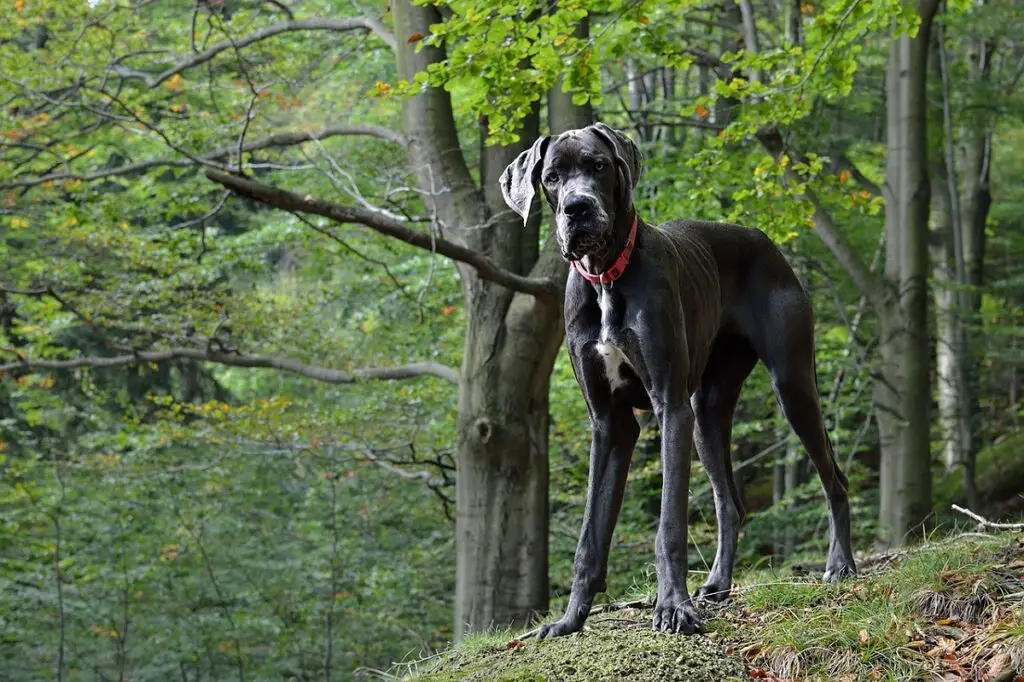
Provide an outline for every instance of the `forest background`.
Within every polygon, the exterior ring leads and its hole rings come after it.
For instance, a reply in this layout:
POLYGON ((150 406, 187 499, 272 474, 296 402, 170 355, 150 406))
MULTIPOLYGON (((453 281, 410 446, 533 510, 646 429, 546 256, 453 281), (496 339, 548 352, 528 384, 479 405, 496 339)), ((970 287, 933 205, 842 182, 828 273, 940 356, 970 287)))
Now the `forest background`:
MULTIPOLYGON (((496 177, 537 136, 601 120, 630 134, 646 155, 636 205, 649 223, 685 216, 760 226, 782 245, 815 301, 820 386, 832 438, 851 481, 858 548, 897 547, 948 527, 954 500, 994 516, 1020 513, 1024 467, 1021 402, 1024 280, 1023 6, 1011 0, 801 0, 548 2, 301 0, 12 0, 3 4, 0 42, 0 679, 341 679, 446 645, 466 632, 525 624, 566 597, 586 478, 590 427, 562 345, 561 295, 567 270, 550 241, 546 208, 524 225, 503 203, 496 177)), ((760 367, 746 384, 731 447, 748 513, 739 560, 750 568, 824 556, 824 501, 802 451, 779 416, 768 378, 760 367)), ((651 570, 660 481, 657 429, 647 428, 637 453, 612 555, 610 592, 622 592, 651 570)), ((713 504, 696 461, 691 492, 691 568, 698 574, 714 554, 713 504)))

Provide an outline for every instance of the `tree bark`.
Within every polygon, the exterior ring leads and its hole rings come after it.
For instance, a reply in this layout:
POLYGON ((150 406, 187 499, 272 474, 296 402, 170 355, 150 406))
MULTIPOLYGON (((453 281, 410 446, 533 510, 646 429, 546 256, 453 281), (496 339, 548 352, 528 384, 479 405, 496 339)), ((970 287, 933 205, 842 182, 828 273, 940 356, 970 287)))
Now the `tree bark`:
MULTIPOLYGON (((468 318, 460 378, 457 439, 456 532, 457 553, 455 623, 456 640, 468 633, 497 627, 522 627, 548 605, 548 391, 551 372, 564 332, 561 297, 541 297, 516 292, 480 277, 473 267, 459 267, 468 318)), ((428 198, 437 229, 450 239, 486 256, 500 268, 519 275, 564 282, 568 269, 550 242, 540 249, 539 204, 526 224, 504 204, 497 181, 503 169, 539 135, 539 110, 527 117, 517 145, 481 148, 480 188, 473 183, 460 147, 448 92, 433 87, 404 103, 405 132, 410 146, 410 162, 428 198)), ((406 79, 445 57, 441 47, 425 47, 418 52, 402 38, 415 33, 428 34, 430 24, 442 21, 434 6, 414 6, 407 0, 394 0, 392 9, 397 30, 399 74, 406 79)), ((589 109, 579 110, 553 93, 552 116, 577 128, 589 122, 589 109)), ((485 119, 481 139, 487 135, 485 119)))
MULTIPOLYGON (((976 355, 970 349, 984 346, 984 340, 970 330, 976 326, 980 312, 985 248, 985 226, 991 202, 989 183, 992 135, 994 120, 985 107, 980 107, 960 135, 962 158, 959 188, 961 220, 959 234, 962 264, 958 272, 960 288, 960 330, 964 341, 959 364, 963 393, 960 408, 966 442, 961 457, 964 469, 964 491, 969 507, 978 509, 974 483, 975 463, 980 437, 979 430, 979 368, 976 355)), ((985 92, 991 76, 991 66, 994 48, 992 43, 982 39, 969 41, 966 57, 968 85, 971 92, 985 92)))
POLYGON ((943 26, 940 22, 936 27, 935 53, 942 93, 943 172, 937 175, 945 182, 934 182, 936 205, 943 219, 937 221, 941 243, 933 249, 937 258, 935 265, 937 320, 936 346, 938 394, 946 471, 963 468, 963 487, 968 507, 979 508, 975 485, 970 403, 972 394, 967 376, 970 350, 966 333, 967 295, 965 288, 967 276, 964 254, 964 224, 955 150, 956 140, 952 120, 952 99, 950 93, 950 73, 943 26))
POLYGON ((927 324, 928 226, 930 191, 927 166, 926 105, 925 93, 931 28, 938 0, 920 0, 917 8, 922 20, 914 37, 906 35, 892 39, 887 79, 886 271, 887 295, 879 313, 881 325, 881 364, 874 392, 881 451, 879 530, 878 545, 894 548, 923 526, 931 511, 930 405, 929 344, 927 324))
POLYGON ((936 324, 936 368, 937 398, 944 464, 948 472, 960 465, 964 457, 963 433, 961 429, 960 410, 965 397, 960 364, 963 349, 959 347, 958 321, 956 317, 959 312, 955 291, 957 279, 953 266, 952 245, 953 234, 950 191, 943 174, 936 173, 932 183, 933 225, 930 246, 933 277, 935 284, 933 292, 936 324))

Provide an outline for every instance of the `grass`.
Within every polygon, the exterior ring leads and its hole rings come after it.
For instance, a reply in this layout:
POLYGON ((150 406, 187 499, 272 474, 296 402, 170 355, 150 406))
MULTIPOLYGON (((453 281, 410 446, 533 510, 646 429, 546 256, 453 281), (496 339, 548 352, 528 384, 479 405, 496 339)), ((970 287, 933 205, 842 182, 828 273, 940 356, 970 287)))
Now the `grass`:
POLYGON ((982 679, 985 668, 998 654, 1007 653, 1013 666, 1023 662, 1019 629, 1024 627, 1019 604, 1024 597, 1024 544, 1006 535, 985 536, 965 535, 952 540, 936 541, 920 546, 891 566, 875 571, 868 562, 861 578, 834 585, 787 580, 771 574, 748 575, 739 583, 735 603, 718 611, 715 618, 728 624, 723 629, 750 662, 784 679, 857 679, 890 680, 930 679, 948 674, 954 679, 982 679))
MULTIPOLYGON (((758 678, 772 680, 1013 680, 1024 668, 1024 542, 1010 534, 970 534, 930 541, 901 554, 861 558, 861 576, 833 586, 795 575, 789 568, 738 575, 729 604, 700 608, 707 633, 687 638, 651 632, 651 610, 644 607, 592 614, 584 634, 540 642, 507 632, 470 636, 452 650, 408 670, 405 679, 426 682, 472 681, 551 682, 558 680, 718 680, 758 678)), ((646 575, 629 590, 630 601, 651 594, 653 583, 646 575)))

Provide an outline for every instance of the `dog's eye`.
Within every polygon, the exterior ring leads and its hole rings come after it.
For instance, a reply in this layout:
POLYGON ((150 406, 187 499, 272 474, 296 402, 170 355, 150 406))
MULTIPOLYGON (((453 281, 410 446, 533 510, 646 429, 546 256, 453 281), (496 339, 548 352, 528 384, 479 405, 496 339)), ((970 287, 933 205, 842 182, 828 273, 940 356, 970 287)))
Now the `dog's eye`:
POLYGON ((605 166, 604 162, 598 161, 594 163, 594 168, 595 172, 600 172, 604 170, 605 166))
POLYGON ((554 184, 558 182, 559 177, 557 173, 553 171, 547 173, 544 178, 544 182, 548 184, 554 184))

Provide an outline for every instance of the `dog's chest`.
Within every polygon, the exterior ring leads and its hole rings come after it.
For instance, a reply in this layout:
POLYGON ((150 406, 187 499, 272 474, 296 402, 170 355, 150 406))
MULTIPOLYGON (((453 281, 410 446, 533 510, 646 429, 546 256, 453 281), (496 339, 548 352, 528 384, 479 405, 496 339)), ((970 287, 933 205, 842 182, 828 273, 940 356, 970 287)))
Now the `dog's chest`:
POLYGON ((599 339, 595 347, 596 351, 603 362, 605 375, 612 391, 626 385, 627 378, 622 365, 630 367, 630 363, 615 341, 617 336, 616 331, 621 323, 622 311, 618 310, 613 297, 612 291, 607 288, 602 287, 598 295, 598 300, 601 312, 601 323, 599 339))

